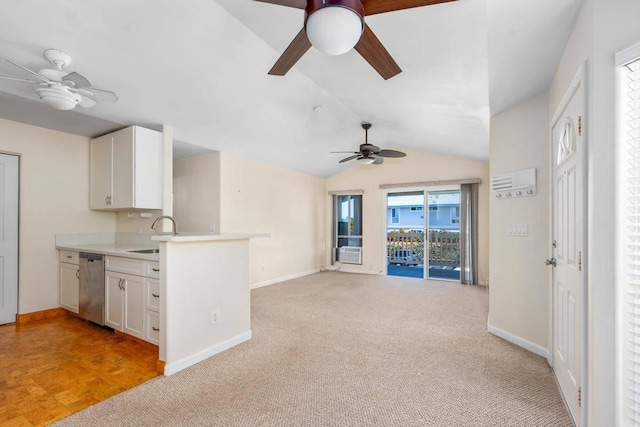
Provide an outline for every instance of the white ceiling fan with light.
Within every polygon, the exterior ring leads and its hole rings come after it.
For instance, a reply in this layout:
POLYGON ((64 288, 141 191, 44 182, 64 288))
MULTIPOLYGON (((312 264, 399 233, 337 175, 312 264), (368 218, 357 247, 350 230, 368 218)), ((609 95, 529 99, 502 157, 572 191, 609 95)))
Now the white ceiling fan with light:
POLYGON ((72 110, 78 105, 85 108, 93 107, 101 101, 110 102, 116 102, 118 98, 114 92, 93 87, 91 83, 87 78, 76 72, 70 72, 63 70, 71 64, 71 56, 62 50, 54 49, 46 49, 43 57, 53 65, 54 69, 46 68, 36 72, 7 59, 8 62, 32 75, 37 80, 32 80, 9 76, 0 75, 0 78, 36 85, 35 92, 38 97, 49 106, 59 110, 72 110))

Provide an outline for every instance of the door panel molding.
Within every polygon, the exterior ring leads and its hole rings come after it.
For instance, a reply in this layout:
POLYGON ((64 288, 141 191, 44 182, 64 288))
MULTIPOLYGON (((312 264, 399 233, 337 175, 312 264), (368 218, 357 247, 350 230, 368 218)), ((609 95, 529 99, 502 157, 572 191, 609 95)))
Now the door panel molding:
POLYGON ((550 122, 550 180, 552 184, 550 198, 550 252, 558 261, 558 266, 549 270, 550 318, 550 342, 549 363, 555 374, 576 425, 580 427, 587 416, 587 362, 588 358, 587 347, 587 297, 587 279, 585 262, 587 249, 587 138, 586 125, 587 102, 586 63, 582 63, 550 122), (581 127, 579 133, 571 123, 580 123, 581 127), (567 140, 562 133, 573 132, 567 140))

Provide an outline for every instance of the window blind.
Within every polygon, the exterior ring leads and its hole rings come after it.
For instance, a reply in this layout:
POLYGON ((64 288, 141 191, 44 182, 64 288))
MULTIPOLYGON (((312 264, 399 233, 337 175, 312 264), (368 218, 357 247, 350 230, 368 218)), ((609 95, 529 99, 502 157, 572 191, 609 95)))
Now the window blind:
POLYGON ((622 104, 622 121, 623 131, 619 170, 622 174, 621 187, 622 216, 624 223, 621 235, 622 243, 622 276, 623 322, 622 349, 623 380, 624 417, 628 420, 622 424, 640 425, 640 59, 623 65, 622 104))

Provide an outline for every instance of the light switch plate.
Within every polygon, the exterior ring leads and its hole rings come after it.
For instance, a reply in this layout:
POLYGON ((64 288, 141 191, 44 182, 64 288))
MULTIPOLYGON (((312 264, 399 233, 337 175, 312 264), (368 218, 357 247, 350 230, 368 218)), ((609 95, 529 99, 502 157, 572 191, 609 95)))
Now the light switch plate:
POLYGON ((528 224, 510 224, 507 228, 507 232, 509 236, 525 237, 528 236, 528 224))

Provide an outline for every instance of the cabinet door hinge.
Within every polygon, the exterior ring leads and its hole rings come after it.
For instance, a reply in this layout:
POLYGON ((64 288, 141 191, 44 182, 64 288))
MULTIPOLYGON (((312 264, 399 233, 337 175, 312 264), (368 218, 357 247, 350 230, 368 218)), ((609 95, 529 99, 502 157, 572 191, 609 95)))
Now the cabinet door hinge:
POLYGON ((578 265, 579 271, 582 271, 582 253, 583 252, 579 251, 578 260, 578 265))
POLYGON ((582 124, 583 126, 582 120, 582 116, 579 116, 578 119, 578 136, 581 136, 582 134, 582 124))
POLYGON ((582 399, 582 389, 580 386, 578 389, 578 406, 581 407, 582 399))

